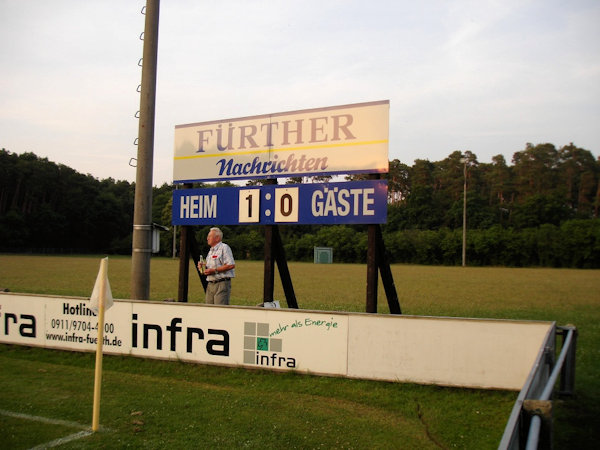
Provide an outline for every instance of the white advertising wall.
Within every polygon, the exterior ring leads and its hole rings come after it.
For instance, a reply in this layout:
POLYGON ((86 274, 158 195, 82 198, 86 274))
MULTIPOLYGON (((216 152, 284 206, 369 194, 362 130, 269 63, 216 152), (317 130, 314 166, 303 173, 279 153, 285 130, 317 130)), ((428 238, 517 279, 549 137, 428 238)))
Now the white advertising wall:
POLYGON ((362 315, 350 317, 348 345, 349 350, 347 375, 351 377, 387 380, 401 380, 407 382, 487 388, 520 389, 531 370, 548 334, 555 331, 553 325, 547 322, 535 322, 403 316, 398 317, 362 315))
MULTIPOLYGON (((375 315, 368 314, 173 303, 116 300, 105 316, 104 337, 104 353, 164 359, 175 359, 199 363, 279 370, 287 370, 335 376, 453 386, 517 390, 521 389, 546 339, 554 330, 554 322, 539 322, 375 315)), ((0 293, 0 342, 81 351, 96 351, 97 319, 89 307, 89 299, 82 298, 0 293)))

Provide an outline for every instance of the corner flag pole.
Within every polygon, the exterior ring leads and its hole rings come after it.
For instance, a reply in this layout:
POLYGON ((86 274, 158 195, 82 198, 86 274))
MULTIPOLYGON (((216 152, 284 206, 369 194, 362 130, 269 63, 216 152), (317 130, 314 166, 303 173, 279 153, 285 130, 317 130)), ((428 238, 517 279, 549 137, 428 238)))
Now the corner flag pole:
POLYGON ((96 355, 93 406, 92 431, 96 433, 99 429, 100 399, 102 375, 102 367, 104 323, 104 318, 107 300, 107 290, 110 297, 109 303, 112 301, 112 294, 108 283, 107 272, 108 257, 101 260, 100 269, 92 297, 92 304, 94 301, 94 294, 97 294, 98 306, 98 327, 96 355))

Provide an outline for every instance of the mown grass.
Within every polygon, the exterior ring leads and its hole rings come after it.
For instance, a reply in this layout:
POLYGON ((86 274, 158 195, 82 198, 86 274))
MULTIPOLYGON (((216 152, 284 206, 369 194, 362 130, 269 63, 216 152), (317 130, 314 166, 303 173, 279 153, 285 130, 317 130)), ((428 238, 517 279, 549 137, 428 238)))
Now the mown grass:
MULTIPOLYGON (((105 357, 101 413, 103 432, 68 445, 63 448, 238 448, 439 448, 495 448, 502 432, 504 419, 514 400, 514 393, 487 391, 471 391, 423 386, 283 374, 118 357, 105 357)), ((89 424, 91 417, 93 374, 93 355, 0 346, 3 409, 89 424)), ((20 428, 29 428, 28 440, 23 445, 22 434, 3 423, 6 448, 26 448, 44 442, 46 435, 36 435, 41 430, 48 434, 54 428, 20 423, 20 428), (31 442, 32 435, 39 438, 37 442, 31 442)))
MULTIPOLYGON (((251 447, 256 448, 496 448, 515 398, 515 392, 482 391, 282 374, 118 357, 105 357, 101 423, 112 430, 68 444, 64 448, 136 447, 165 448, 251 447)), ((556 402, 555 448, 595 448, 600 422, 600 383, 598 376, 600 349, 600 271, 410 266, 395 265, 391 268, 404 314, 549 320, 578 326, 576 397, 556 402)), ((94 356, 12 346, 0 346, 0 408, 85 423, 91 420, 94 356)), ((68 257, 0 255, 0 287, 19 292, 89 296, 99 267, 100 256, 68 257)), ((366 267, 361 265, 289 263, 299 306, 306 309, 361 311, 365 309, 366 267)), ((263 263, 238 260, 231 303, 254 306, 262 301, 263 263)), ((178 260, 155 258, 151 266, 151 300, 161 300, 177 297, 178 260)), ((114 298, 129 298, 130 258, 109 258, 109 276, 114 298)), ((0 416, 1 429, 18 436, 18 429, 40 430, 39 424, 18 424, 0 416)), ((190 301, 202 301, 203 296, 194 271, 190 272, 190 301)), ((381 286, 378 312, 389 312, 381 286)), ((277 282, 275 296, 285 306, 283 291, 277 282)), ((32 445, 16 440, 9 448, 27 448, 32 445)))

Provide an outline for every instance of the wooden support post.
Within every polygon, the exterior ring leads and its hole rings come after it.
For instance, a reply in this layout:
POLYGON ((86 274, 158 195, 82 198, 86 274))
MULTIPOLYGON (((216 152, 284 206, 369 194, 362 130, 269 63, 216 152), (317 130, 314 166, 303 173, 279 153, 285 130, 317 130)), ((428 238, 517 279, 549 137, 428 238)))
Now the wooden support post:
POLYGON ((265 251, 264 274, 264 281, 263 302, 270 302, 274 301, 274 287, 275 271, 274 266, 276 261, 288 307, 298 309, 298 306, 285 254, 278 227, 277 225, 267 225, 265 228, 265 251))
POLYGON ((389 262, 386 253, 381 227, 377 224, 376 228, 376 232, 378 267, 381 274, 383 285, 385 290, 389 308, 391 314, 402 314, 394 281, 389 262))
MULTIPOLYGON (((401 310, 389 262, 387 258, 385 246, 381 229, 380 224, 370 224, 368 228, 367 270, 366 313, 377 313, 378 277, 378 269, 381 273, 382 281, 385 290, 389 308, 391 314, 401 314, 401 310)), ((380 180, 380 174, 370 174, 369 179, 380 180)))
MULTIPOLYGON (((193 231, 193 227, 189 226, 181 226, 180 233, 180 254, 179 269, 178 302, 188 302, 189 280, 189 261, 191 256, 205 292, 206 290, 207 282, 205 277, 201 275, 197 267, 200 253, 193 231)), ((193 185, 190 183, 183 184, 183 189, 191 189, 193 185)))
POLYGON ((275 251, 275 257, 285 295, 288 308, 298 309, 298 306, 291 278, 288 267, 284 249, 278 227, 274 225, 272 236, 273 240, 272 244, 275 251))
POLYGON ((188 300, 189 262, 189 251, 188 236, 191 232, 191 227, 187 226, 181 226, 180 235, 180 249, 179 272, 178 297, 177 302, 187 302, 188 300))
POLYGON ((201 252, 199 248, 198 244, 193 233, 189 233, 188 239, 190 250, 190 255, 194 263, 194 266, 202 284, 204 292, 206 292, 208 282, 205 275, 201 274, 198 268, 198 264, 201 252))
MULTIPOLYGON (((180 249, 179 272, 178 295, 177 302, 188 302, 189 271, 189 252, 190 250, 188 237, 191 233, 191 226, 181 226, 180 233, 180 249)), ((182 189, 191 189, 193 185, 190 183, 185 183, 182 187, 182 189)))
MULTIPOLYGON (((367 261, 367 282, 366 305, 366 313, 377 313, 378 278, 379 247, 377 244, 377 225, 372 224, 368 226, 368 238, 367 261)), ((371 180, 376 180, 380 179, 380 174, 369 174, 368 178, 371 180)))
MULTIPOLYGON (((298 309, 298 306, 291 278, 287 264, 285 253, 278 226, 276 225, 265 225, 265 246, 264 269, 264 279, 263 302, 274 302, 274 281, 275 277, 274 272, 274 266, 276 261, 288 307, 298 309)), ((268 179, 264 184, 277 184, 277 179, 268 179)))
POLYGON ((263 302, 273 302, 274 284, 274 261, 275 261, 273 249, 273 233, 274 225, 265 225, 265 244, 264 267, 264 279, 263 302))
MULTIPOLYGON (((275 225, 265 225, 265 238, 264 261, 264 272, 263 295, 263 302, 273 302, 274 288, 274 274, 275 252, 273 244, 273 237, 275 225)), ((265 179, 265 185, 277 185, 277 179, 265 179)))
POLYGON ((189 226, 181 226, 180 235, 180 253, 179 276, 178 302, 188 302, 189 280, 189 265, 190 259, 192 260, 196 271, 203 287, 205 293, 208 283, 205 276, 201 274, 198 268, 198 264, 200 253, 199 247, 195 237, 193 227, 189 226))
POLYGON ((368 238, 367 261, 367 282, 366 305, 366 313, 377 313, 378 276, 378 246, 376 242, 377 229, 377 225, 368 225, 368 238))

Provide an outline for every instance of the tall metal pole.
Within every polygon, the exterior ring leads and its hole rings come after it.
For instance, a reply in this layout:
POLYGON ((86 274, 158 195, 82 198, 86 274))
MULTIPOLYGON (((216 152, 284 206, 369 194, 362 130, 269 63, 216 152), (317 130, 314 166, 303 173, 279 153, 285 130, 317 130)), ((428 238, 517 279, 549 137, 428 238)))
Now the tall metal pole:
POLYGON ((464 164, 464 173, 463 202, 463 216, 462 239, 462 267, 466 267, 466 228, 467 206, 467 158, 463 158, 462 161, 464 164))
POLYGON ((157 63, 158 35, 159 12, 160 0, 147 0, 145 11, 145 21, 143 55, 138 141, 137 165, 133 229, 131 299, 149 299, 150 289, 150 261, 152 249, 152 190, 155 102, 157 63))

